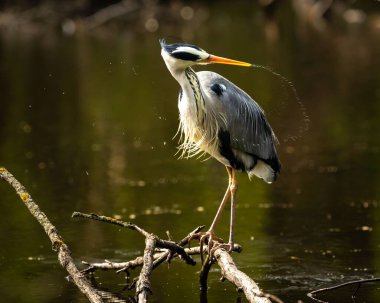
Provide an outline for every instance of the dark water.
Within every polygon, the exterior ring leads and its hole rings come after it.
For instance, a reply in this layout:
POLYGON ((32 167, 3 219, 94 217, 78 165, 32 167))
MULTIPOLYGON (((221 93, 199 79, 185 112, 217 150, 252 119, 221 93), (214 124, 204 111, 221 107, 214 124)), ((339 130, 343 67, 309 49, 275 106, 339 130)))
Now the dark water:
MULTIPOLYGON (((167 33, 164 26, 155 34, 140 33, 104 36, 80 34, 72 37, 45 35, 28 38, 7 35, 0 40, 0 165, 8 168, 25 185, 68 243, 76 261, 128 260, 142 253, 144 242, 139 235, 97 222, 70 220, 72 211, 95 212, 130 220, 163 237, 168 229, 175 240, 181 238, 199 224, 210 224, 225 189, 227 179, 224 168, 214 160, 176 160, 177 139, 171 140, 177 129, 177 83, 172 79, 161 60, 158 39, 163 36, 190 34, 190 41, 215 54, 270 66, 293 82, 306 108, 310 123, 306 132, 304 118, 290 88, 269 73, 258 69, 252 70, 221 66, 209 66, 205 68, 222 74, 244 89, 263 105, 280 140, 279 153, 284 167, 279 180, 270 186, 256 179, 250 182, 246 175, 240 174, 236 231, 236 241, 244 246, 244 253, 233 256, 240 268, 256 280, 265 291, 275 294, 287 302, 310 302, 305 293, 314 289, 356 279, 378 276, 380 263, 380 56, 380 32, 365 26, 328 28, 320 33, 298 24, 289 12, 280 15, 277 25, 266 21, 256 12, 239 12, 232 9, 227 13, 212 7, 208 20, 200 27, 193 28, 186 24, 167 33)), ((45 235, 7 184, 0 184, 2 218, 0 222, 0 293, 2 302, 87 302, 74 286, 67 282, 45 235)), ((199 302, 198 280, 199 262, 194 268, 175 261, 169 269, 164 265, 153 274, 153 302, 199 302)), ((237 302, 239 298, 232 285, 219 282, 220 273, 215 268, 210 277, 209 302, 237 302)), ((98 273, 99 287, 126 297, 134 292, 123 291, 124 277, 111 273, 98 273)), ((373 284, 360 289, 356 302, 379 302, 379 285, 373 284)), ((351 287, 332 295, 332 302, 350 302, 351 287)), ((227 238, 227 211, 217 232, 227 238)))

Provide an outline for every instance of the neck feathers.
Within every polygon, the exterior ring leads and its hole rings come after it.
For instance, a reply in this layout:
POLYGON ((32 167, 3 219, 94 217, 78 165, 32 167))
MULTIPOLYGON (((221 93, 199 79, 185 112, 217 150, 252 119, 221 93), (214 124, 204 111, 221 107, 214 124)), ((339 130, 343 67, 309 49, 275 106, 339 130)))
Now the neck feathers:
POLYGON ((179 131, 181 134, 181 138, 182 144, 179 146, 182 151, 181 156, 190 157, 206 152, 212 155, 215 155, 218 148, 218 144, 217 135, 219 131, 219 127, 225 123, 226 119, 221 113, 214 111, 212 107, 206 107, 205 95, 201 87, 197 74, 189 67, 184 69, 181 74, 177 74, 182 90, 179 103, 180 119, 179 131))
POLYGON ((206 113, 205 101, 199 81, 199 80, 195 72, 194 72, 190 67, 185 69, 185 76, 188 82, 191 89, 195 105, 197 116, 197 123, 201 125, 202 125, 204 120, 204 116, 206 113))

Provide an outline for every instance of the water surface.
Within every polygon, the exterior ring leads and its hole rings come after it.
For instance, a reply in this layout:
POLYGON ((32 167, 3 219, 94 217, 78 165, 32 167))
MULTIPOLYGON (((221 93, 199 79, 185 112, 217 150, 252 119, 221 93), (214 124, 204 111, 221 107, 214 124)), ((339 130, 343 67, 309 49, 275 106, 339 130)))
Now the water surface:
MULTIPOLYGON (((18 37, 3 37, 0 43, 0 163, 11 171, 29 189, 30 193, 56 226, 70 247, 76 261, 126 260, 143 253, 144 241, 138 234, 101 223, 69 219, 73 211, 94 212, 130 220, 163 237, 168 229, 174 239, 180 239, 198 225, 211 223, 228 180, 224 168, 214 160, 177 160, 177 139, 172 140, 178 125, 177 103, 178 86, 161 61, 158 39, 168 34, 162 29, 153 34, 112 35, 107 38, 84 34, 71 37, 41 36, 25 39, 18 37)), ((265 291, 275 294, 287 302, 311 302, 305 295, 311 290, 351 280, 379 275, 380 255, 379 187, 380 177, 380 85, 379 35, 362 26, 355 30, 331 28, 320 34, 310 29, 300 30, 293 19, 280 18, 278 22, 278 38, 274 40, 265 35, 268 25, 257 12, 225 12, 213 10, 202 29, 194 29, 192 42, 215 54, 270 66, 293 82, 304 105, 310 122, 308 131, 299 132, 305 125, 298 105, 290 89, 274 76, 264 71, 222 66, 210 66, 203 68, 223 74, 252 95, 265 109, 280 141, 279 153, 284 167, 279 179, 273 186, 256 179, 249 181, 246 175, 240 173, 236 231, 236 241, 244 247, 244 253, 233 256, 240 268, 256 280, 265 291)), ((0 293, 4 302, 87 302, 76 288, 64 279, 66 273, 59 266, 47 238, 6 183, 0 186, 2 217, 0 224, 0 293)), ((198 272, 201 266, 191 267, 175 261, 168 269, 165 265, 153 273, 153 302, 199 302, 198 272)), ((215 267, 210 276, 209 302, 237 302, 239 296, 231 285, 219 282, 220 273, 215 267)), ((110 273, 99 273, 96 280, 100 288, 118 293, 125 298, 134 292, 123 291, 124 277, 110 273)), ((377 285, 361 288, 356 302, 377 302, 380 298, 377 285)), ((228 233, 228 209, 217 231, 226 238, 228 233)), ((332 302, 349 302, 350 290, 333 295, 332 302)))

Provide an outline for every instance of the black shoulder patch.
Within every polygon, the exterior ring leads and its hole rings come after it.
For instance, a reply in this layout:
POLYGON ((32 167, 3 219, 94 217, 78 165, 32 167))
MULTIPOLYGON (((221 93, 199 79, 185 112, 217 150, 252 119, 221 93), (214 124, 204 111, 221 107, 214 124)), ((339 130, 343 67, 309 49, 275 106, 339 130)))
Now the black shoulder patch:
POLYGON ((216 93, 218 96, 222 96, 224 91, 223 87, 220 84, 216 83, 214 84, 210 87, 212 91, 216 93))
POLYGON ((245 169, 244 163, 237 158, 235 156, 231 148, 230 139, 230 133, 226 130, 221 129, 218 134, 219 144, 219 151, 222 156, 228 160, 231 166, 232 167, 240 171, 244 171, 245 169))
POLYGON ((181 87, 179 93, 179 98, 178 100, 180 103, 183 95, 183 91, 181 87))

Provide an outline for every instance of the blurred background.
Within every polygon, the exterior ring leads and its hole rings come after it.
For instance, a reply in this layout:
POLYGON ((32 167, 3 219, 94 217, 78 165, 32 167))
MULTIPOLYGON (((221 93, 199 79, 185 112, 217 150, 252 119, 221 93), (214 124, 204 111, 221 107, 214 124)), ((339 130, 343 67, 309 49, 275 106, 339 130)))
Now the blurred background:
MULTIPOLYGON (((0 1, 0 166, 6 167, 21 181, 58 229, 70 247, 75 261, 127 260, 142 254, 144 241, 138 234, 97 222, 70 220, 72 211, 95 212, 134 222, 164 238, 167 229, 177 241, 200 224, 210 224, 225 190, 227 180, 224 167, 214 160, 178 160, 177 149, 179 137, 174 138, 178 124, 177 101, 178 85, 166 69, 160 55, 159 38, 165 37, 168 41, 193 43, 214 54, 269 67, 284 78, 260 68, 251 69, 223 66, 198 67, 220 73, 238 85, 263 106, 280 142, 278 149, 283 166, 281 176, 273 186, 240 173, 236 230, 236 241, 244 247, 244 253, 233 255, 237 264, 267 292, 275 294, 286 302, 312 302, 305 295, 311 290, 356 279, 379 276, 380 252, 380 2, 375 0, 211 1, 89 1, 13 1, 0 1)), ((81 293, 63 278, 67 275, 58 264, 48 239, 8 185, 1 183, 0 253, 0 291, 3 302, 87 302, 81 293)), ((199 302, 198 272, 201 266, 189 267, 178 261, 167 267, 163 266, 153 273, 153 302, 199 302)), ((242 302, 231 284, 219 282, 220 274, 215 267, 210 276, 209 302, 242 302)), ((124 276, 99 272, 96 279, 99 288, 126 298, 134 292, 123 290, 124 276)), ((379 285, 373 284, 361 287, 356 302, 376 302, 380 300, 379 285)), ((348 288, 330 294, 329 302, 348 302, 353 290, 348 288)), ((216 232, 227 239, 229 213, 227 209, 216 232)))

